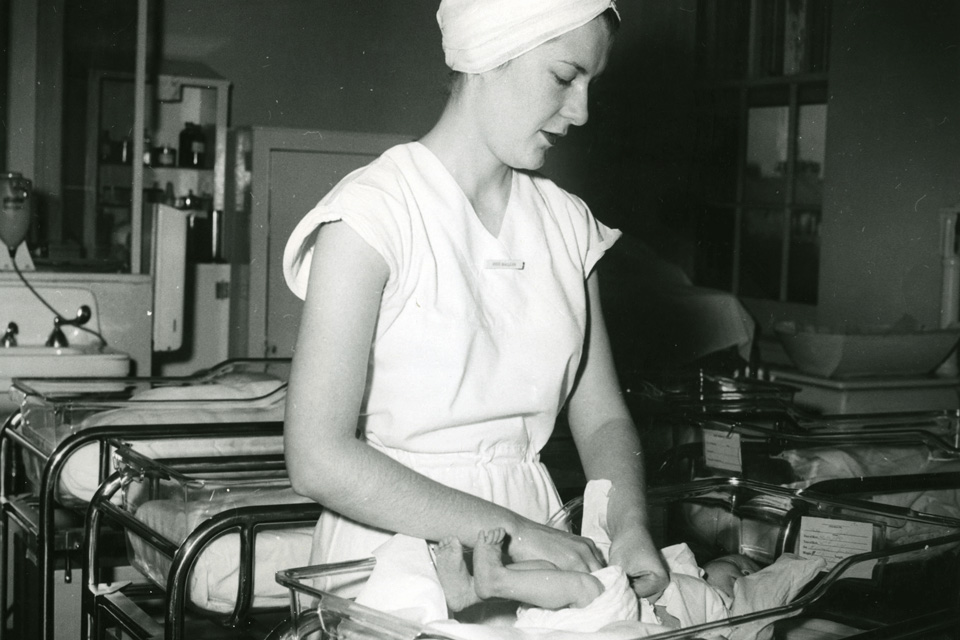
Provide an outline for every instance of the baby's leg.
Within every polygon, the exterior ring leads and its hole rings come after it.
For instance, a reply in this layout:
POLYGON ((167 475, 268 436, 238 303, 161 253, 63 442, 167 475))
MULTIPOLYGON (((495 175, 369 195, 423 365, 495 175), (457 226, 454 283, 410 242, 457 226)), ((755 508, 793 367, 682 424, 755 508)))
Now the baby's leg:
POLYGON ((473 579, 470 575, 464 562, 462 545, 457 538, 446 538, 440 542, 435 551, 436 567, 448 608, 455 613, 481 601, 474 588, 473 579))
POLYGON ((533 568, 513 570, 503 566, 501 555, 501 548, 505 533, 503 529, 480 533, 474 551, 474 588, 479 598, 486 599, 496 597, 505 598, 547 609, 557 609, 565 607, 584 607, 595 599, 603 590, 603 586, 597 578, 587 573, 555 569, 533 568))

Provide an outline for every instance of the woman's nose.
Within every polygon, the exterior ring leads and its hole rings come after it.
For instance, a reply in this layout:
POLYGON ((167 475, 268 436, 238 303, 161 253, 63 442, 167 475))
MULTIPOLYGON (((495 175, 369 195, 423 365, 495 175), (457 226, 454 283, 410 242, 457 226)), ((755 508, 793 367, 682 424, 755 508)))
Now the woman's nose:
POLYGON ((573 126, 583 126, 588 120, 588 91, 585 87, 576 89, 569 93, 563 107, 561 114, 570 121, 573 126))

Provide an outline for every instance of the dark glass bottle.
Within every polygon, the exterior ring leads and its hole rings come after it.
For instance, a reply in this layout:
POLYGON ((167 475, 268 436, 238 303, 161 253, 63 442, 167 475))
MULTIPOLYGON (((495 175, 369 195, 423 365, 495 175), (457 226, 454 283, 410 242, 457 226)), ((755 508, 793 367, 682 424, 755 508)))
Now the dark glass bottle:
POLYGON ((206 137, 201 126, 195 123, 187 122, 179 135, 179 148, 178 152, 179 166, 183 167, 202 168, 206 166, 206 137))
POLYGON ((150 132, 145 129, 144 132, 143 155, 143 166, 152 166, 152 138, 150 132))

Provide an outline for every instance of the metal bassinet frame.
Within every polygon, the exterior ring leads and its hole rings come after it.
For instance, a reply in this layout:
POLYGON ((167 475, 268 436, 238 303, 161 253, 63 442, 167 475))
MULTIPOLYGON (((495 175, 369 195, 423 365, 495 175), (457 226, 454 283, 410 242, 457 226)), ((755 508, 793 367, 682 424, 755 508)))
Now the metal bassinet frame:
MULTIPOLYGON (((39 577, 34 595, 39 609, 37 615, 41 640, 53 640, 55 633, 55 567, 59 561, 65 568, 64 580, 72 581, 72 555, 82 550, 83 526, 57 524, 55 515, 58 509, 57 493, 63 469, 72 455, 86 445, 98 446, 98 479, 101 483, 109 476, 110 462, 109 440, 125 441, 188 439, 193 438, 282 437, 283 422, 191 423, 145 425, 98 425, 81 430, 58 441, 51 452, 43 451, 21 433, 22 411, 17 411, 6 419, 0 429, 0 575, 8 574, 12 523, 24 533, 34 557, 39 577), (18 454, 39 460, 41 470, 38 484, 32 491, 27 488, 18 473, 18 454)), ((64 383, 81 385, 88 381, 114 381, 124 384, 157 382, 164 383, 183 383, 210 380, 222 372, 247 365, 270 367, 288 365, 290 359, 249 358, 228 360, 194 376, 183 378, 94 378, 63 379, 64 383)), ((0 606, 6 607, 9 597, 7 580, 0 582, 0 606)), ((0 626, 0 640, 6 638, 6 614, 0 626)))
MULTIPOLYGON (((253 577, 257 534, 262 531, 293 527, 314 526, 323 510, 317 503, 252 506, 227 509, 202 522, 178 546, 116 504, 113 499, 128 479, 124 472, 114 472, 101 486, 89 506, 85 523, 84 591, 82 603, 84 638, 102 638, 111 623, 136 639, 161 638, 179 640, 187 637, 188 617, 211 622, 222 628, 239 629, 258 614, 279 621, 286 615, 286 609, 256 610, 253 605, 254 582, 253 577), (135 535, 172 560, 166 584, 158 590, 137 585, 112 585, 98 582, 104 550, 100 544, 102 531, 109 523, 135 535), (225 615, 202 611, 191 605, 188 595, 190 573, 206 548, 220 537, 232 533, 239 534, 240 545, 238 555, 239 577, 236 601, 233 610, 225 615), (162 602, 162 614, 151 615, 148 609, 157 599, 162 602)), ((267 456, 238 456, 227 460, 178 459, 161 461, 164 465, 189 473, 231 470, 283 470, 282 460, 267 456)))
MULTIPOLYGON (((861 629, 853 638, 951 638, 954 631, 960 628, 960 520, 918 514, 905 509, 807 491, 801 494, 777 486, 731 478, 715 478, 678 485, 651 489, 648 495, 651 505, 674 501, 703 499, 717 493, 729 492, 731 506, 737 502, 741 493, 761 495, 789 502, 802 511, 820 514, 859 514, 865 518, 905 520, 931 526, 930 538, 855 555, 843 560, 790 603, 772 609, 656 635, 650 638, 677 640, 709 637, 754 621, 772 621, 785 616, 809 616, 841 623, 859 622, 861 629), (948 558, 952 564, 946 567, 958 591, 929 609, 903 619, 882 621, 839 610, 837 603, 831 604, 830 597, 844 595, 842 588, 848 583, 858 587, 858 579, 849 579, 849 569, 871 561, 918 561, 922 567, 932 566, 930 559, 948 558)), ((354 579, 369 574, 377 563, 374 558, 350 562, 295 568, 279 572, 276 579, 291 591, 291 622, 269 638, 274 639, 304 640, 315 638, 377 637, 392 640, 453 640, 441 632, 406 621, 386 613, 374 610, 314 586, 314 580, 340 575, 354 579), (341 628, 355 633, 341 635, 341 628)), ((789 547, 791 538, 797 535, 799 512, 789 519, 779 539, 781 553, 789 547)), ((569 513, 575 513, 582 503, 579 499, 567 505, 554 524, 568 521, 569 513)), ((873 588, 868 579, 866 588, 873 588)))

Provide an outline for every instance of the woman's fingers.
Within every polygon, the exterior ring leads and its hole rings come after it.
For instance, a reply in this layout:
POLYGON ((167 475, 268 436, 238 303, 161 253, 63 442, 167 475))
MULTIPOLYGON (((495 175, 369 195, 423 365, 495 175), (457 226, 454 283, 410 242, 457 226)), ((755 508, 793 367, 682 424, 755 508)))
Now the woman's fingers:
POLYGON ((634 590, 638 596, 647 598, 654 603, 666 588, 669 581, 669 573, 661 554, 646 529, 641 527, 625 531, 611 542, 610 563, 621 566, 630 579, 634 590))
POLYGON ((513 561, 537 560, 547 560, 562 569, 590 572, 600 569, 603 565, 602 556, 592 540, 549 527, 532 523, 515 534, 509 541, 508 552, 513 561))
POLYGON ((638 597, 648 598, 650 602, 657 602, 669 583, 669 578, 665 575, 652 572, 648 572, 637 576, 630 576, 632 588, 638 597))

